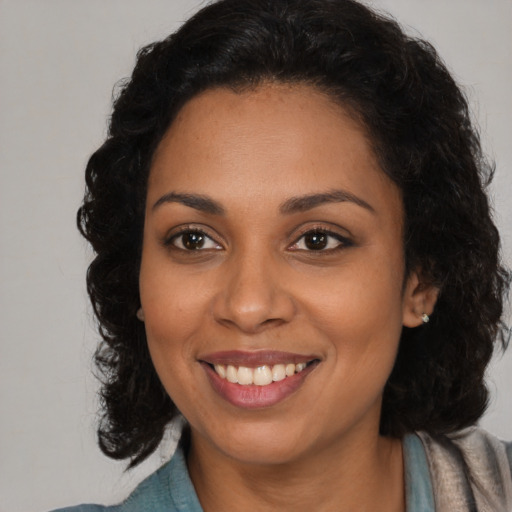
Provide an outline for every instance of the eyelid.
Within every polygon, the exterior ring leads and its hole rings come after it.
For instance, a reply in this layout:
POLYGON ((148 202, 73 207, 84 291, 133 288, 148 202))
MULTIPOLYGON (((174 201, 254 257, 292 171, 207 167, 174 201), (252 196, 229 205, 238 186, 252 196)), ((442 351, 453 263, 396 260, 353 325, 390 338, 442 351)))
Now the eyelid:
POLYGON ((308 221, 290 231, 288 237, 290 238, 293 236, 295 240, 299 239, 302 236, 312 231, 319 231, 349 240, 354 238, 351 232, 346 228, 330 222, 316 221, 308 221))
POLYGON ((318 220, 307 220, 287 231, 286 237, 296 239, 308 232, 317 230, 327 232, 337 236, 343 237, 349 239, 354 239, 355 237, 347 227, 338 224, 330 221, 318 220))

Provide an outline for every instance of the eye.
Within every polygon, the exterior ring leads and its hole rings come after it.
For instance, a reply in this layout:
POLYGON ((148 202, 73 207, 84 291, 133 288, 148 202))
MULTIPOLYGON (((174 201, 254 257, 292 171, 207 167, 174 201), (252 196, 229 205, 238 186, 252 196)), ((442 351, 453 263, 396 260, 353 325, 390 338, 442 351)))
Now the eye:
POLYGON ((351 245, 350 241, 341 235, 324 230, 314 229, 316 230, 311 230, 303 234, 290 248, 292 250, 317 251, 317 252, 334 250, 351 245))
POLYGON ((167 244, 182 250, 189 251, 216 249, 221 249, 222 247, 205 233, 199 230, 192 230, 188 229, 174 235, 168 240, 167 244))

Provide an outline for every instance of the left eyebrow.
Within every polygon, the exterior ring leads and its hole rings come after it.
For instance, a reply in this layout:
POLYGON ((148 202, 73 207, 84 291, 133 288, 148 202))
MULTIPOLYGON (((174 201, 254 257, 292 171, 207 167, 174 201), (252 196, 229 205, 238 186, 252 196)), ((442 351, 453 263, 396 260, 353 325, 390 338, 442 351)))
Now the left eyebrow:
POLYGON ((285 201, 280 207, 280 212, 283 214, 289 214, 306 211, 327 203, 350 202, 368 210, 373 213, 376 213, 374 208, 369 203, 349 192, 344 190, 333 190, 328 192, 312 194, 301 196, 293 197, 285 201))

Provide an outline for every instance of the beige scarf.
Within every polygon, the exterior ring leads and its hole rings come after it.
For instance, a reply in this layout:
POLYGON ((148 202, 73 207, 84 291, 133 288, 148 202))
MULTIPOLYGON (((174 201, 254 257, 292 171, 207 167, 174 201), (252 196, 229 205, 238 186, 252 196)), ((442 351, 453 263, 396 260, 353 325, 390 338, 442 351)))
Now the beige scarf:
POLYGON ((512 512, 512 487, 511 464, 512 446, 508 445, 508 455, 506 444, 481 429, 475 427, 441 438, 434 438, 424 433, 418 433, 425 449, 431 476, 436 505, 436 512, 512 512))

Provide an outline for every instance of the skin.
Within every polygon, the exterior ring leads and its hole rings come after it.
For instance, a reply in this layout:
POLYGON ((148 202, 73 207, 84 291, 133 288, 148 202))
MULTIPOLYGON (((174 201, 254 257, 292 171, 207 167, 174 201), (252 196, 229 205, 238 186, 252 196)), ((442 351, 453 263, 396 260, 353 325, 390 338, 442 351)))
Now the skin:
POLYGON ((171 125, 155 153, 149 177, 140 280, 141 305, 151 357, 163 385, 191 426, 191 442, 188 458, 189 472, 205 511, 226 510, 272 510, 405 510, 401 442, 378 435, 382 391, 395 361, 402 326, 420 326, 422 312, 431 313, 436 292, 420 282, 420 272, 412 272, 404 281, 403 208, 400 191, 380 169, 363 129, 339 104, 307 85, 264 84, 255 89, 236 93, 225 88, 209 90, 187 102, 171 125), (214 391, 199 360, 207 353, 229 350, 278 350, 317 357, 319 363, 294 393, 272 407, 246 409, 232 405, 214 391), (282 210, 292 197, 326 193, 340 189, 358 200, 327 201, 289 213, 282 210), (170 197, 169 193, 207 196, 222 208, 222 214, 170 197), (304 234, 318 229, 331 232, 326 249, 309 250, 304 234), (180 229, 206 233, 203 249, 186 250, 180 229))

